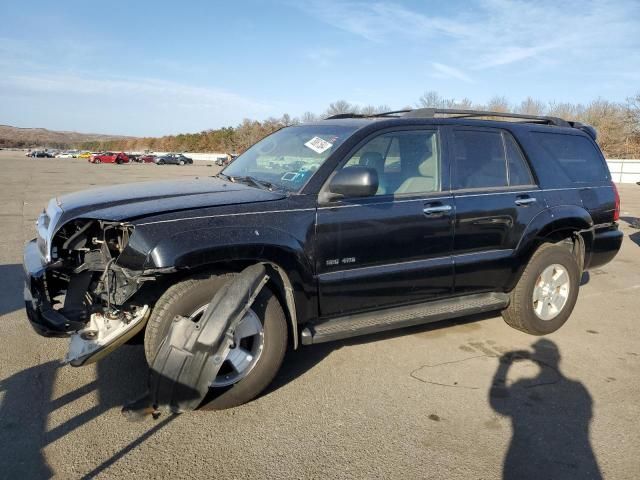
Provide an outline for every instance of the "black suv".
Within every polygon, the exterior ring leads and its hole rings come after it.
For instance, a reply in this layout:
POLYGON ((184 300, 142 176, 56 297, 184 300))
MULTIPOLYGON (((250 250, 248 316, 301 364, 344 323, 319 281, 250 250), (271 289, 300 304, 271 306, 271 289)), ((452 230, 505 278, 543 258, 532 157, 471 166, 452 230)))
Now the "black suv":
POLYGON ((44 336, 71 336, 68 362, 75 366, 93 362, 143 329, 147 359, 152 363, 176 318, 200 322, 214 294, 254 265, 263 265, 269 281, 245 297, 224 289, 227 302, 249 302, 234 330, 218 371, 208 383, 214 391, 212 408, 227 408, 251 400, 271 382, 288 348, 487 311, 501 311, 506 324, 533 335, 549 334, 564 325, 575 304, 583 271, 610 262, 621 247, 622 233, 618 230, 619 198, 591 127, 557 118, 470 111, 416 109, 373 116, 340 115, 322 121, 284 128, 255 144, 216 177, 114 186, 53 198, 37 222, 38 237, 25 246, 27 312, 33 327, 44 336))

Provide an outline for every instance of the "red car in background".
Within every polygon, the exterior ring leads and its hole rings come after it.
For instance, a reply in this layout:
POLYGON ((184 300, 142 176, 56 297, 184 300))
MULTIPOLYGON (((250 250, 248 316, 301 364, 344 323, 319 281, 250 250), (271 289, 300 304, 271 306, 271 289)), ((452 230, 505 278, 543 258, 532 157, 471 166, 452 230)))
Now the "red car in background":
POLYGON ((147 155, 142 155, 139 157, 138 158, 138 162, 143 163, 155 163, 156 155, 150 154, 145 154, 147 155))
POLYGON ((89 157, 88 161, 91 163, 112 163, 121 164, 130 162, 129 157, 123 152, 118 153, 108 152, 103 153, 94 154, 89 157))

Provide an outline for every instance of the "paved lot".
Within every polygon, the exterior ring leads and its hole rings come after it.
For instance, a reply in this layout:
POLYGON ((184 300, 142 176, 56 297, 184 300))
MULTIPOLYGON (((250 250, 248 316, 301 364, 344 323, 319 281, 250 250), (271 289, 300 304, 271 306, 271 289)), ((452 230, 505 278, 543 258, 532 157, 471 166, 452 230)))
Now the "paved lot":
POLYGON ((96 365, 77 369, 59 365, 66 350, 66 340, 43 339, 30 330, 22 309, 21 245, 34 235, 34 220, 48 199, 56 194, 106 184, 191 175, 213 175, 216 166, 94 165, 75 159, 32 159, 0 151, 0 433, 0 478, 159 478, 464 478, 522 478, 533 471, 536 478, 597 478, 598 471, 609 479, 637 478, 640 467, 640 381, 640 233, 627 223, 640 215, 640 186, 621 185, 625 240, 616 261, 586 277, 573 317, 560 331, 541 340, 512 330, 498 316, 486 316, 306 348, 289 355, 284 368, 270 391, 249 405, 222 412, 196 412, 157 422, 129 423, 120 414, 121 405, 144 390, 145 366, 141 346, 125 346, 96 365), (517 350, 533 351, 535 361, 499 362, 500 355, 517 350), (506 384, 490 389, 496 375, 501 377, 509 366, 506 384))

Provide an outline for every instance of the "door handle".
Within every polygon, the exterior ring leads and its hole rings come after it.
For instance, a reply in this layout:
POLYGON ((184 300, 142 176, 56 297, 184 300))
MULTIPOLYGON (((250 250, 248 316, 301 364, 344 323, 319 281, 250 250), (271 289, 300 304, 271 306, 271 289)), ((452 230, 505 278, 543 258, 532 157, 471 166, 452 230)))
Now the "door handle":
POLYGON ((530 205, 537 202, 537 199, 533 197, 525 197, 521 198, 517 198, 514 203, 519 206, 525 206, 530 205))
POLYGON ((433 216, 440 215, 450 212, 453 208, 449 205, 437 205, 435 206, 429 206, 424 208, 423 211, 425 215, 429 216, 433 216))

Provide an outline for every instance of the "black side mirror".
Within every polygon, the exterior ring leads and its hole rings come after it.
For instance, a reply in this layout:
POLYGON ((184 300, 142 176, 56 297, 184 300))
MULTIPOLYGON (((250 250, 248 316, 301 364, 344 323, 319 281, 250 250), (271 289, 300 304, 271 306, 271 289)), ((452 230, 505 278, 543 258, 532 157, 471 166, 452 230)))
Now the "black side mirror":
POLYGON ((363 197, 375 195, 378 189, 379 183, 378 175, 375 169, 363 166, 352 166, 344 168, 337 172, 330 182, 329 189, 329 193, 346 197, 363 197))

